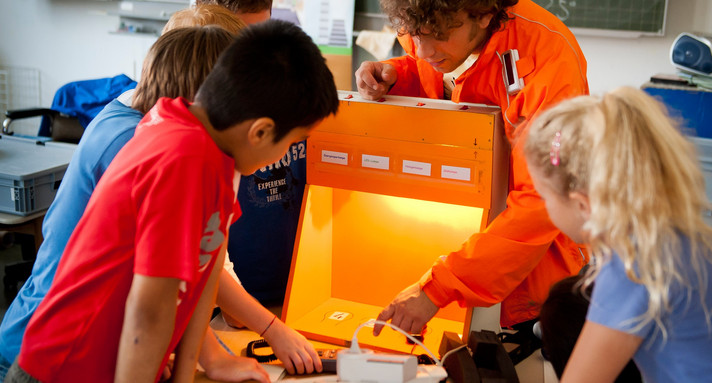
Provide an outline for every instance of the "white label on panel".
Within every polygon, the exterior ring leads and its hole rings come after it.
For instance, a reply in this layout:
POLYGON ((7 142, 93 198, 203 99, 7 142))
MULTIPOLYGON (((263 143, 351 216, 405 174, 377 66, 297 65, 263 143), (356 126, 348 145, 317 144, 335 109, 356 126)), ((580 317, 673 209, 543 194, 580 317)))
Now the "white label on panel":
POLYGON ((362 167, 378 169, 385 170, 389 170, 389 157, 371 155, 363 154, 362 157, 362 167))
POLYGON ((420 162, 405 160, 403 160, 403 173, 406 173, 427 176, 431 176, 431 164, 429 163, 420 162))
POLYGON ((339 152, 324 150, 322 150, 322 154, 321 159, 322 162, 337 164, 342 165, 348 165, 348 153, 339 152))
POLYGON ((441 177, 443 178, 459 180, 466 181, 471 181, 471 172, 470 168, 458 167, 443 165, 441 169, 441 177))

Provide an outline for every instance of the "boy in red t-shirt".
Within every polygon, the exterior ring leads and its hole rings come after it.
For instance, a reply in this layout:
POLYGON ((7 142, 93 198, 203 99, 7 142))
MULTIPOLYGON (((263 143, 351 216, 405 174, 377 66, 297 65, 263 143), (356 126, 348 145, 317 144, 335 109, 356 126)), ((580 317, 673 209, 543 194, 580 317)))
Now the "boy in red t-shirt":
MULTIPOLYGON (((8 373, 6 381, 36 381, 51 382, 104 381, 129 382, 158 381, 172 351, 176 356, 172 373, 174 381, 191 381, 214 302, 217 281, 225 252, 227 229, 240 212, 235 202, 236 176, 250 173, 281 158, 293 142, 305 139, 313 126, 339 108, 334 81, 317 47, 300 28, 286 22, 269 21, 243 31, 224 53, 199 90, 193 105, 183 99, 160 99, 139 124, 134 138, 118 153, 97 186, 59 264, 53 286, 28 325, 20 355, 8 373)), ((250 375, 227 376, 223 379, 233 381, 252 379, 267 382, 267 376, 254 372, 250 375)))

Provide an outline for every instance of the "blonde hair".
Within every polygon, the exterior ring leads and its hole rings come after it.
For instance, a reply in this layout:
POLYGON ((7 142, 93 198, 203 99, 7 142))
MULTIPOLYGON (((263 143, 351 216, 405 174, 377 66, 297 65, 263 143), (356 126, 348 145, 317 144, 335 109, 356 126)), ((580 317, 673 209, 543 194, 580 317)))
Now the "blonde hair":
POLYGON ((242 29, 247 26, 239 17, 223 6, 212 4, 205 4, 203 5, 197 5, 175 12, 171 17, 164 27, 162 33, 178 28, 201 26, 216 25, 235 35, 242 29))
POLYGON ((148 112, 161 97, 182 97, 192 101, 199 88, 217 61, 221 53, 232 43, 234 36, 224 29, 213 25, 202 27, 180 28, 171 30, 160 36, 150 49, 143 63, 141 78, 133 95, 132 108, 137 110, 144 114, 148 112))
POLYGON ((242 20, 221 6, 213 5, 199 5, 182 10, 173 14, 164 28, 162 34, 152 46, 144 60, 141 77, 133 97, 132 108, 145 114, 151 109, 160 97, 183 97, 192 101, 199 87, 216 62, 223 50, 227 48, 234 38, 246 25, 242 20))
MULTIPOLYGON (((705 302, 708 278, 705 263, 712 263, 712 228, 703 221, 703 211, 710 208, 694 146, 681 134, 660 103, 640 90, 622 86, 599 99, 591 96, 583 96, 563 102, 538 116, 530 127, 524 149, 529 166, 539 169, 563 197, 576 190, 587 195, 591 206, 591 215, 584 227, 588 232, 592 254, 598 266, 615 251, 623 261, 628 279, 645 286, 649 294, 648 311, 637 322, 635 329, 639 329, 654 320, 665 338, 667 333, 662 321, 663 314, 672 310, 668 294, 674 282, 699 290, 708 325, 710 326, 710 311, 705 302), (683 261, 679 256, 685 246, 683 237, 689 239, 690 260, 683 261), (689 262, 696 275, 684 275, 682 262, 689 262), (558 165, 551 164, 554 157, 558 159, 558 165)), ((599 267, 592 267, 586 279, 589 283, 596 277, 599 267)))
POLYGON ((215 4, 224 7, 233 12, 250 13, 255 13, 267 10, 271 10, 273 1, 271 0, 196 0, 196 4, 215 4))

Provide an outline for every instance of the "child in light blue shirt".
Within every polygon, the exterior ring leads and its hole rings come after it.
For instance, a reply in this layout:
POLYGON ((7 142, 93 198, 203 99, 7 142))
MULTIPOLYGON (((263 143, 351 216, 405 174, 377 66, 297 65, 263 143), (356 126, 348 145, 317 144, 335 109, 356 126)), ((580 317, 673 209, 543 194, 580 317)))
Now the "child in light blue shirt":
POLYGON ((526 137, 525 154, 534 186, 545 201, 550 218, 555 225, 577 242, 589 244, 594 262, 586 278, 589 283, 596 279, 586 321, 562 376, 561 382, 613 382, 631 358, 635 361, 645 382, 708 382, 712 373, 712 230, 703 220, 702 212, 709 207, 704 188, 704 181, 693 146, 680 134, 660 104, 640 90, 626 87, 614 90, 600 98, 584 96, 565 101, 537 117, 526 137))

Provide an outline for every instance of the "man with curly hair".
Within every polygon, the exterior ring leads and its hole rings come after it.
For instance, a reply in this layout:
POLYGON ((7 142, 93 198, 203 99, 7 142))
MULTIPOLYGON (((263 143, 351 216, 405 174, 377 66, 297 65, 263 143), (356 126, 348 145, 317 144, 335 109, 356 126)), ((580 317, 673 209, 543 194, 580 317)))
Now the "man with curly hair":
POLYGON ((272 0, 196 0, 196 5, 205 4, 214 4, 222 6, 233 12, 244 21, 248 25, 268 20, 271 16, 272 0))
MULTIPOLYGON (((424 97, 474 103, 493 104, 501 107, 507 137, 512 147, 507 207, 483 232, 473 234, 460 249, 438 259, 420 281, 404 289, 379 315, 379 319, 387 320, 409 332, 418 333, 440 308, 454 301, 468 307, 487 307, 501 302, 501 324, 506 327, 533 323, 550 288, 556 281, 577 273, 588 260, 577 244, 557 229, 549 220, 544 204, 532 185, 518 139, 532 117, 539 111, 564 99, 588 93, 585 59, 573 35, 559 19, 530 0, 380 0, 383 10, 399 33, 399 40, 408 55, 381 62, 364 62, 356 72, 357 88, 365 99, 378 99, 387 94, 424 97)), ((380 333, 382 326, 374 326, 375 335, 380 333)))

